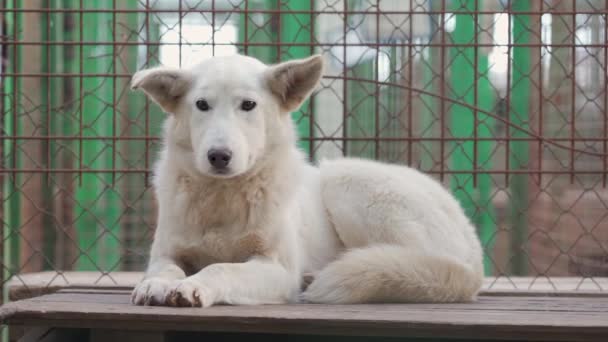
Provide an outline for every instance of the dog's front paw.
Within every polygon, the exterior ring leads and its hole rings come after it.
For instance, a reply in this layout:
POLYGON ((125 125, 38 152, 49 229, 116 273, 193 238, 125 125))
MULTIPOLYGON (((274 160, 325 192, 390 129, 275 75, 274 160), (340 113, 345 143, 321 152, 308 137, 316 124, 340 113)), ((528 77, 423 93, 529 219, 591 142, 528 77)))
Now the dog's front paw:
POLYGON ((176 307, 210 307, 213 303, 210 297, 209 290, 196 281, 188 278, 173 283, 168 291, 166 299, 166 305, 176 307))
POLYGON ((131 297, 131 302, 136 305, 164 305, 167 292, 173 281, 161 278, 148 278, 150 279, 145 279, 138 284, 133 291, 131 297))

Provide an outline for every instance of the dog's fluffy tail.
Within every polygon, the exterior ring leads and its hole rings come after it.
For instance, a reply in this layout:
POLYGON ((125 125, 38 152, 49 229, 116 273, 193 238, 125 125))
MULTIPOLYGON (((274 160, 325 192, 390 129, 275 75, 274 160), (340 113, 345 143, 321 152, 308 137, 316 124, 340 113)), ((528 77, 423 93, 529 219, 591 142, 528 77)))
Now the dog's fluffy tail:
POLYGON ((376 245, 346 252, 343 256, 329 265, 316 275, 314 280, 301 296, 301 301, 316 303, 337 303, 404 302, 464 302, 473 300, 482 285, 483 275, 481 265, 476 271, 470 266, 452 260, 448 257, 413 251, 401 246, 391 245, 376 245))

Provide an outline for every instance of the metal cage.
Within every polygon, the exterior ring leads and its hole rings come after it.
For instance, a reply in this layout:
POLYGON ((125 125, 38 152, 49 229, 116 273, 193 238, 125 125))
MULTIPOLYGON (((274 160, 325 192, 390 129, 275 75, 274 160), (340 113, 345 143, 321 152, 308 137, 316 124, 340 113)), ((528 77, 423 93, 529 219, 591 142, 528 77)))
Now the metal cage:
POLYGON ((135 70, 161 64, 183 67, 208 56, 244 53, 270 63, 322 53, 327 61, 327 73, 315 95, 293 114, 301 138, 300 145, 313 160, 349 155, 407 164, 434 175, 453 191, 475 224, 486 249, 486 274, 495 278, 527 275, 549 283, 558 276, 578 276, 575 288, 607 289, 597 279, 608 276, 608 192, 606 188, 608 159, 607 23, 608 1, 592 0, 320 0, 316 1, 258 0, 2 0, 0 8, 2 72, 0 151, 1 159, 2 283, 24 272, 90 270, 112 275, 111 271, 143 269, 155 223, 155 205, 150 185, 150 168, 154 161, 163 113, 140 94, 129 92, 129 78, 135 70))

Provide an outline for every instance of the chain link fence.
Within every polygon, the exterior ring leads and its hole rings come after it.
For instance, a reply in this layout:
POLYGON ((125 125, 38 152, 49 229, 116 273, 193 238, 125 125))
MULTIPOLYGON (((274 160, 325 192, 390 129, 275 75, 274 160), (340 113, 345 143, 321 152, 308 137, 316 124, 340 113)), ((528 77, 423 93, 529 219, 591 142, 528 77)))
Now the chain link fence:
POLYGON ((608 264, 608 158, 607 23, 608 1, 580 0, 320 0, 316 1, 256 0, 4 0, 0 1, 2 89, 0 141, 2 284, 25 273, 47 271, 60 278, 68 271, 96 271, 98 281, 111 279, 116 271, 143 271, 155 225, 156 208, 150 185, 150 170, 158 150, 160 126, 164 114, 143 96, 129 91, 130 76, 137 70, 157 65, 188 66, 206 57, 243 53, 270 63, 322 53, 327 61, 327 72, 318 91, 294 116, 301 137, 300 144, 312 161, 348 155, 410 165, 433 175, 453 191, 477 227, 486 251, 487 286, 530 287, 537 283, 550 290, 560 289, 555 280, 569 276, 568 289, 607 290, 608 264), (531 276, 524 284, 518 276, 531 276))

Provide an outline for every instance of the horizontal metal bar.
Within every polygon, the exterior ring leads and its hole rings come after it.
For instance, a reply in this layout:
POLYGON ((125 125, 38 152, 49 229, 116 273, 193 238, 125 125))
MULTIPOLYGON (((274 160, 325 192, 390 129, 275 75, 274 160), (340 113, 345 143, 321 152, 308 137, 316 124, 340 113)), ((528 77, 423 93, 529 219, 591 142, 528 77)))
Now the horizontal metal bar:
POLYGON ((522 15, 529 15, 550 14, 555 15, 594 14, 601 15, 605 14, 605 9, 587 10, 554 10, 548 9, 541 11, 521 11, 509 9, 474 11, 457 9, 448 11, 427 10, 423 11, 411 10, 392 11, 386 10, 378 10, 376 6, 369 6, 370 10, 331 10, 327 9, 315 10, 295 10, 273 9, 248 9, 236 7, 232 9, 191 8, 173 9, 169 8, 165 9, 159 8, 123 9, 79 9, 57 8, 28 9, 20 8, 4 8, 0 9, 0 13, 85 13, 149 13, 204 13, 227 14, 239 14, 243 13, 253 14, 257 13, 264 14, 321 14, 352 15, 362 14, 373 15, 386 15, 405 14, 422 15, 426 14, 435 15, 442 14, 475 15, 513 14, 522 15))
MULTIPOLYGON (((504 137, 479 137, 475 138, 471 137, 387 137, 378 136, 358 137, 338 137, 326 136, 324 137, 302 137, 301 140, 324 141, 385 141, 390 142, 395 141, 438 142, 444 141, 461 142, 481 141, 500 142, 516 141, 535 142, 541 141, 544 139, 534 138, 514 137, 510 138, 504 137)), ((1 136, 0 141, 4 139, 9 140, 97 140, 101 141, 106 140, 121 140, 128 141, 151 140, 160 140, 159 136, 61 136, 1 136)), ((554 138, 545 135, 544 138, 559 142, 601 142, 608 141, 608 137, 572 138, 554 138)))
POLYGON ((444 44, 438 43, 418 43, 414 42, 410 43, 390 42, 364 42, 360 43, 328 42, 326 43, 318 42, 241 42, 221 43, 215 42, 174 42, 129 41, 115 42, 107 41, 103 42, 87 41, 25 41, 5 40, 2 44, 11 45, 73 46, 90 45, 135 46, 206 46, 210 45, 217 46, 245 46, 274 47, 278 46, 295 47, 382 47, 439 47, 444 48, 457 47, 538 47, 571 48, 574 46, 580 48, 603 48, 605 44, 587 44, 557 43, 509 43, 503 44, 481 43, 448 43, 444 44))
MULTIPOLYGON (((15 173, 98 173, 151 173, 152 169, 84 169, 57 169, 43 168, 37 169, 25 168, 21 169, 17 168, 5 168, 0 170, 0 174, 15 173)), ((445 174, 497 174, 501 175, 508 174, 543 174, 564 175, 568 175, 572 172, 569 170, 525 170, 518 169, 514 170, 487 170, 480 169, 476 170, 445 170, 441 171, 435 170, 421 170, 426 173, 433 174, 438 174, 442 172, 445 174)), ((605 171, 603 170, 576 170, 574 174, 604 175, 605 171)))

